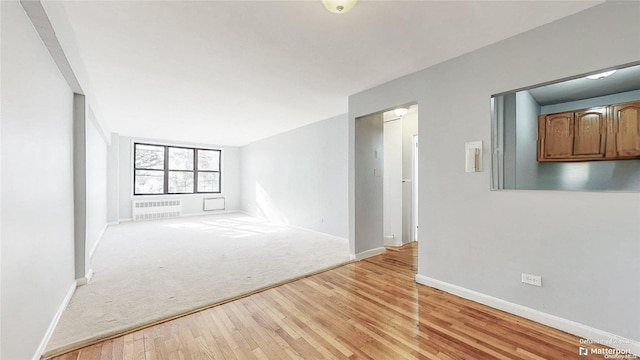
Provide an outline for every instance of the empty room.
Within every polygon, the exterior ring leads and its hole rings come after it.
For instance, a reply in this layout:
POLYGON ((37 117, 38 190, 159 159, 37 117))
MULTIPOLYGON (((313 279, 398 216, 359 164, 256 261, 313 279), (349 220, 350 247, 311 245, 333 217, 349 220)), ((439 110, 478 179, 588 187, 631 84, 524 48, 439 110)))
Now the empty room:
POLYGON ((360 0, 246 1, 1 1, 0 108, 0 360, 163 359, 481 359, 639 358, 640 354, 640 5, 639 1, 388 1, 360 0))

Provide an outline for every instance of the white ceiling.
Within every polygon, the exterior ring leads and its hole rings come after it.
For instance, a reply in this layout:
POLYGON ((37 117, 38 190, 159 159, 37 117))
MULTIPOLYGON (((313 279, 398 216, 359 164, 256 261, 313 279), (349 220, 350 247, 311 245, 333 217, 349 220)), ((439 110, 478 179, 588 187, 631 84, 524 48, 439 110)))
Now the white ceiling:
MULTIPOLYGON (((579 100, 637 90, 640 90, 640 65, 618 69, 613 75, 601 79, 593 80, 582 77, 529 89, 529 91, 539 105, 543 106, 579 100)), ((603 71, 597 71, 593 73, 599 73, 603 71)))
POLYGON ((347 112, 348 96, 596 5, 602 1, 373 1, 361 0, 351 12, 341 15, 329 13, 319 1, 69 1, 64 4, 92 90, 99 120, 111 131, 130 136, 223 145, 240 145, 347 112))

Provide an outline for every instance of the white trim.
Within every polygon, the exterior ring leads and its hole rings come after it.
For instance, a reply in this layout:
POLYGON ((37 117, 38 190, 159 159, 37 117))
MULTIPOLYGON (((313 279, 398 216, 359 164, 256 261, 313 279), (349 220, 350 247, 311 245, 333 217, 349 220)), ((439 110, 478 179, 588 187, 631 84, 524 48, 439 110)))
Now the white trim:
POLYGON ((92 269, 90 268, 85 277, 87 283, 90 282, 91 279, 94 273, 92 269))
MULTIPOLYGON (((142 221, 166 220, 198 216, 209 216, 221 214, 238 213, 246 213, 242 211, 238 210, 212 210, 214 211, 209 211, 196 213, 182 214, 180 216, 163 218, 158 219, 146 220, 139 220, 142 221)), ((117 223, 111 223, 114 224, 119 224, 125 222, 132 222, 134 218, 122 218, 124 219, 119 219, 117 223)))
POLYGON ((294 225, 286 225, 288 226, 297 229, 324 236, 338 240, 348 242, 348 239, 346 238, 341 237, 325 233, 315 230, 309 229, 305 227, 294 225))
POLYGON ((77 281, 74 281, 68 291, 58 310, 54 316, 49 326, 32 359, 35 360, 39 360, 44 352, 59 321, 62 314, 68 305, 77 287, 77 281))
POLYGON ((89 256, 90 259, 92 259, 96 250, 102 239, 106 230, 109 225, 110 224, 106 223, 100 233, 94 245, 90 251, 89 256))
MULTIPOLYGON (((298 229, 306 231, 320 235, 343 241, 349 242, 349 239, 329 234, 314 230, 304 227, 295 225, 287 224, 287 226, 298 229)), ((237 212, 241 213, 254 218, 265 219, 263 220, 267 221, 269 220, 261 216, 257 216, 252 214, 247 211, 243 210, 237 210, 237 212)), ((356 255, 350 254, 350 260, 355 260, 357 259, 356 255)), ((362 259, 371 256, 378 255, 374 254, 372 255, 362 257, 362 259)))
POLYGON ((83 286, 89 283, 94 273, 92 269, 89 269, 85 276, 86 277, 81 278, 76 280, 76 287, 83 286))
POLYGON ((183 214, 176 218, 190 217, 199 216, 208 216, 222 214, 237 213, 242 211, 236 210, 213 210, 211 211, 205 211, 197 213, 193 213, 183 214))
POLYGON ((354 258, 356 261, 360 261, 370 257, 382 254, 386 252, 385 246, 372 249, 366 251, 355 254, 354 258))
POLYGON ((579 323, 524 306, 494 297, 462 287, 425 276, 418 273, 415 278, 417 283, 428 286, 495 308, 566 332, 580 337, 586 339, 601 341, 605 342, 604 345, 614 348, 624 350, 628 349, 635 354, 640 354, 640 342, 632 340, 598 329, 579 323))
POLYGON ((401 240, 397 238, 396 237, 395 235, 391 235, 389 236, 384 236, 384 244, 385 246, 396 247, 402 246, 403 244, 401 240))

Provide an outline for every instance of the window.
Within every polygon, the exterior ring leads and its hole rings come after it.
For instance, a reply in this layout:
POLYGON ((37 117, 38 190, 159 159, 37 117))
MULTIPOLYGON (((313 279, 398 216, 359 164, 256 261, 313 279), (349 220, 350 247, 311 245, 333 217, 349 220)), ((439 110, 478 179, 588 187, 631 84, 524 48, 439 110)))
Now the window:
POLYGON ((134 195, 175 194, 210 193, 221 193, 221 150, 204 149, 150 144, 134 143, 134 195))

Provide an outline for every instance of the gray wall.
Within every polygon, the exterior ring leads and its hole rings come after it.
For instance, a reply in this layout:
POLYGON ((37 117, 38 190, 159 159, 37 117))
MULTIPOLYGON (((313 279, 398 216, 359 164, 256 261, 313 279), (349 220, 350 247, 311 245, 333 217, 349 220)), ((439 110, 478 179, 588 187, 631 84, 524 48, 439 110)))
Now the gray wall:
POLYGON ((0 359, 32 359, 50 323, 74 282, 72 123, 73 94, 17 1, 1 1, 2 12, 1 125, 2 171, 1 206, 2 210, 1 227, 1 345, 0 359))
POLYGON ((119 146, 117 152, 113 149, 109 150, 110 158, 109 162, 114 162, 111 156, 117 153, 119 157, 117 161, 119 170, 118 179, 118 196, 119 202, 118 211, 120 220, 130 220, 132 216, 133 182, 133 141, 171 145, 221 149, 222 153, 222 194, 205 194, 165 195, 157 196, 147 195, 135 197, 139 199, 181 199, 183 215, 211 214, 216 212, 203 212, 203 199, 214 197, 225 197, 225 204, 226 210, 240 210, 239 175, 240 167, 239 148, 212 145, 187 143, 162 140, 155 140, 120 136, 118 142, 112 142, 111 146, 119 146))
POLYGON ((504 172, 504 188, 508 189, 512 189, 516 187, 517 142, 516 144, 517 134, 517 129, 516 125, 517 113, 516 109, 517 103, 516 98, 516 94, 509 94, 504 96, 503 104, 504 104, 503 118, 505 119, 503 124, 504 146, 503 156, 504 172), (512 122, 508 120, 513 119, 512 122))
POLYGON ((382 248, 384 244, 383 235, 383 173, 384 169, 383 154, 384 139, 383 134, 383 114, 380 112, 355 119, 354 132, 354 144, 355 151, 354 155, 355 185, 355 206, 354 237, 349 237, 354 246, 351 250, 353 254, 357 256, 368 251, 382 248))
POLYGON ((244 146, 240 150, 242 167, 241 178, 242 209, 252 215, 265 216, 275 221, 279 221, 344 238, 348 237, 347 210, 347 179, 345 175, 347 168, 347 119, 344 114, 333 118, 318 122, 244 146))
MULTIPOLYGON (((350 164, 350 234, 354 231, 355 190, 354 134, 356 117, 415 101, 428 116, 420 116, 420 212, 419 274, 434 279, 485 294, 632 339, 640 340, 640 321, 640 307, 636 306, 640 293, 640 262, 637 257, 640 252, 640 194, 545 191, 489 191, 491 173, 487 167, 481 173, 464 173, 464 141, 484 140, 485 145, 483 164, 490 164, 490 96, 494 94, 635 61, 640 58, 640 32, 631 30, 628 24, 636 24, 640 6, 639 2, 608 2, 572 16, 355 95, 349 98, 350 164), (544 286, 540 288, 521 284, 520 272, 542 275, 544 286), (532 46, 543 43, 548 57, 541 57, 540 46, 532 46), (584 26, 595 23, 599 26, 584 26)), ((378 245, 362 241, 354 246, 364 249, 378 245)))
POLYGON ((538 177, 537 145, 538 129, 538 116, 540 113, 540 107, 527 90, 516 93, 515 124, 515 142, 516 147, 513 155, 509 156, 515 156, 515 188, 520 189, 537 189, 536 184, 538 177))

